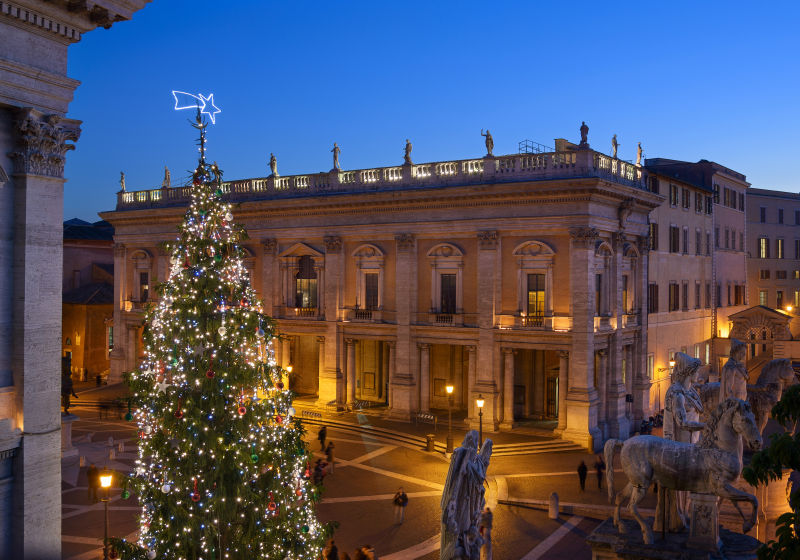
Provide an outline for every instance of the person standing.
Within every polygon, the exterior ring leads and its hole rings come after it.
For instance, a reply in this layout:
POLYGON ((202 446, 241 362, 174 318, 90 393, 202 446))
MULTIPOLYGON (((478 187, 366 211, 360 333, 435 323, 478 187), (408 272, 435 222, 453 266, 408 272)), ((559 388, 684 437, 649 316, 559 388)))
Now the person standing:
POLYGON ((581 492, 585 492, 585 484, 587 476, 588 468, 584 461, 582 460, 578 467, 577 472, 578 472, 581 492))
POLYGON ((339 560, 338 549, 333 538, 331 538, 327 543, 325 548, 323 551, 323 558, 326 560, 339 560))
POLYGON ((492 536, 491 538, 493 519, 493 514, 490 508, 487 505, 481 515, 481 533, 484 540, 481 550, 480 559, 483 560, 492 560, 492 536))
POLYGON ((91 463, 87 473, 88 499, 91 504, 98 502, 99 474, 99 472, 94 463, 91 463))
POLYGON ((598 485, 598 489, 602 491, 602 482, 605 470, 606 470, 606 465, 603 459, 602 455, 598 454, 597 459, 594 465, 596 472, 598 485))
POLYGON ((334 442, 330 441, 325 449, 326 458, 330 468, 329 469, 330 474, 334 474, 334 451, 335 447, 334 442))
POLYGON ((327 430, 326 426, 323 425, 318 432, 318 436, 317 439, 319 440, 321 447, 321 451, 325 452, 325 443, 327 435, 327 430))
POLYGON ((395 522, 401 524, 404 522, 404 511, 408 504, 408 497, 401 486, 396 493, 393 499, 394 508, 395 522))

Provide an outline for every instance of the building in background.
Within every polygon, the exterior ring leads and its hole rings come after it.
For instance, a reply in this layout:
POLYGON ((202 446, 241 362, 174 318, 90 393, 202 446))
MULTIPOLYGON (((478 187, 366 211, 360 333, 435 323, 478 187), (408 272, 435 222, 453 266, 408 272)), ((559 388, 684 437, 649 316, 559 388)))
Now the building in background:
POLYGON ((98 376, 107 377, 109 370, 109 353, 113 343, 113 228, 105 220, 92 223, 77 219, 64 221, 62 327, 62 356, 67 357, 70 364, 74 380, 92 380, 98 376))
MULTIPOLYGON (((354 406, 358 401, 387 408, 390 416, 403 420, 447 405, 446 384, 455 385, 453 404, 477 424, 476 397, 485 398, 483 416, 487 428, 511 429, 519 421, 545 420, 565 438, 596 449, 606 437, 627 437, 649 409, 649 381, 645 371, 648 234, 648 214, 663 198, 647 190, 641 168, 593 151, 585 141, 579 146, 559 138, 552 151, 368 169, 234 181, 223 188, 237 205, 236 219, 249 230, 246 265, 268 313, 276 319, 283 338, 276 350, 283 366, 292 366, 291 388, 318 406, 354 406)), ((111 363, 112 379, 135 367, 141 352, 142 306, 154 297, 150 286, 166 279, 171 266, 160 244, 171 239, 189 200, 189 187, 118 193, 117 210, 100 214, 115 227, 114 347, 111 363)))
POLYGON ((88 31, 128 19, 150 0, 110 0, 76 1, 16 0, 0 4, 0 209, 0 558, 51 560, 61 559, 61 420, 60 407, 61 339, 63 204, 64 166, 67 152, 74 148, 80 132, 80 122, 64 118, 79 82, 66 76, 68 47, 88 31))
POLYGON ((648 262, 648 324, 647 375, 653 382, 650 396, 651 410, 655 412, 663 409, 664 395, 670 384, 670 364, 676 352, 683 352, 709 363, 711 355, 711 326, 713 281, 712 277, 713 239, 713 190, 701 184, 695 184, 647 159, 648 184, 649 190, 665 197, 665 201, 650 213, 650 252, 648 262))

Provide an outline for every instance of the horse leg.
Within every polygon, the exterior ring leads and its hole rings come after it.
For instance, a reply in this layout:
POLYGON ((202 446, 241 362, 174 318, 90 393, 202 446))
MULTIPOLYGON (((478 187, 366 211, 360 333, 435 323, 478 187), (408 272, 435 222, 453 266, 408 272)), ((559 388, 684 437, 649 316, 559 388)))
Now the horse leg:
POLYGON ((728 498, 737 508, 741 515, 741 511, 735 502, 746 501, 750 503, 752 508, 751 514, 749 520, 745 520, 743 513, 743 527, 742 532, 746 533, 750 531, 757 521, 758 503, 758 499, 753 495, 738 489, 726 482, 718 481, 715 488, 715 493, 722 498, 728 498))
POLYGON ((633 486, 629 483, 628 485, 632 487, 631 496, 629 502, 629 510, 632 514, 635 520, 639 523, 642 533, 644 544, 653 544, 653 535, 652 530, 640 513, 639 513, 637 505, 643 499, 646 494, 647 486, 633 486))
POLYGON ((630 499, 633 487, 629 481, 623 490, 615 497, 615 507, 613 515, 613 525, 618 528, 619 532, 625 532, 625 526, 620 521, 620 511, 622 502, 628 497, 630 503, 630 499))

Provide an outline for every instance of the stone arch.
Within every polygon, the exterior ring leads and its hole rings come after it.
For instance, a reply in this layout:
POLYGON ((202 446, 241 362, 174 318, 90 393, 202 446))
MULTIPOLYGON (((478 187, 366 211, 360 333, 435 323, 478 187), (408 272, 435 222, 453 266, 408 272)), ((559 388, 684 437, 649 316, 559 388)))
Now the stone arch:
POLYGON ((629 258, 639 258, 641 255, 639 250, 635 244, 629 243, 625 243, 623 246, 623 256, 629 258))
POLYGON ((445 242, 437 244, 428 251, 427 256, 430 258, 446 258, 463 257, 464 255, 462 250, 454 244, 445 242))
POLYGON ((595 245, 595 255, 597 256, 608 257, 613 256, 614 252, 609 242, 604 240, 598 240, 595 245))
POLYGON ((382 259, 385 255, 383 251, 377 246, 373 244, 366 243, 361 245, 355 249, 352 253, 352 257, 359 259, 373 259, 380 258, 382 259))
POLYGON ((512 254, 518 257, 546 257, 555 255, 555 250, 548 244, 542 241, 535 240, 531 240, 519 244, 514 250, 512 254))

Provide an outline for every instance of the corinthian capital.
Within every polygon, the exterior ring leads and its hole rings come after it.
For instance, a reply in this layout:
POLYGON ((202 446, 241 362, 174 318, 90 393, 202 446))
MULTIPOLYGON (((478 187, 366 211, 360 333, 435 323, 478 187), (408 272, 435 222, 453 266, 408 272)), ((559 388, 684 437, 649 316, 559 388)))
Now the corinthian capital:
POLYGON ((57 115, 45 115, 38 111, 30 108, 20 110, 15 123, 15 149, 8 153, 14 164, 14 172, 20 174, 29 174, 63 178, 66 153, 76 147, 71 142, 78 141, 80 130, 78 121, 63 118, 57 115))
POLYGON ((599 236, 599 232, 593 227, 574 227, 576 228, 571 228, 569 232, 574 244, 577 246, 586 248, 593 247, 599 236))

